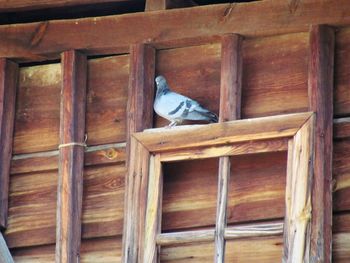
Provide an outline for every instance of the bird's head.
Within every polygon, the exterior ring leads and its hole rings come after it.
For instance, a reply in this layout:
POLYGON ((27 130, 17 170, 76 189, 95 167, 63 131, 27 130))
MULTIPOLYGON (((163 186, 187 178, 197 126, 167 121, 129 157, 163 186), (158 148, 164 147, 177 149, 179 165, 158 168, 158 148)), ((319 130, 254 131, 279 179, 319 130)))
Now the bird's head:
POLYGON ((162 89, 167 88, 167 84, 166 79, 162 76, 160 75, 156 77, 155 80, 157 87, 157 89, 162 89))

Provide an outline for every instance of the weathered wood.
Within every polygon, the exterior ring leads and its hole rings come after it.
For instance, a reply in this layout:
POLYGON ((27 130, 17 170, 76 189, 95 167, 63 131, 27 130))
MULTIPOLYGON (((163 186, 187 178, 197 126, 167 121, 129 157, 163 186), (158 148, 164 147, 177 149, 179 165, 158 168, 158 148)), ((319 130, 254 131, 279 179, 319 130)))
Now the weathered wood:
POLYGON ((14 263, 14 261, 10 252, 5 241, 1 232, 0 233, 0 262, 5 263, 14 263))
POLYGON ((313 226, 311 220, 313 209, 311 201, 312 189, 313 173, 314 147, 313 143, 314 137, 314 116, 312 116, 295 135, 293 139, 289 144, 287 170, 286 197, 285 195, 286 209, 284 231, 284 249, 283 262, 293 263, 298 262, 311 262, 309 253, 311 240, 311 233, 313 226))
POLYGON ((228 200, 228 190, 230 175, 230 166, 231 168, 230 158, 227 156, 221 157, 219 159, 218 185, 217 210, 216 215, 215 238, 215 251, 214 262, 224 262, 225 252, 225 240, 224 235, 226 224, 227 198, 228 200))
MULTIPOLYGON (((8 12, 19 11, 30 10, 41 9, 52 8, 65 7, 77 5, 81 5, 94 4, 106 2, 111 2, 111 0, 52 0, 48 1, 44 0, 22 0, 11 3, 5 0, 1 0, 0 3, 0 12, 8 12)), ((124 0, 122 0, 113 0, 113 2, 120 2, 124 0)), ((132 0, 127 0, 130 1, 134 1, 132 0)))
POLYGON ((159 155, 155 155, 150 158, 149 181, 147 204, 145 230, 144 249, 143 260, 140 262, 151 262, 156 263, 159 259, 158 251, 156 241, 157 236, 161 231, 162 206, 163 184, 162 165, 160 161, 159 155))
MULTIPOLYGON (((226 227, 224 231, 224 235, 225 239, 229 240, 241 238, 255 237, 259 237, 277 235, 281 235, 283 232, 283 222, 273 222, 269 223, 265 223, 242 225, 232 226, 226 227)), ((217 230, 211 229, 205 230, 196 230, 180 232, 175 232, 158 234, 156 239, 157 245, 163 246, 167 246, 179 244, 199 242, 213 242, 215 238, 215 231, 217 230)))
POLYGON ((151 128, 153 124, 153 106, 154 86, 155 64, 155 49, 149 45, 139 44, 131 45, 130 52, 130 61, 129 88, 127 110, 127 160, 128 172, 126 178, 125 215, 123 241, 123 261, 132 263, 136 262, 142 251, 141 247, 144 239, 144 225, 146 208, 143 204, 147 197, 148 180, 147 176, 143 176, 144 173, 148 173, 148 162, 149 156, 148 151, 145 151, 141 145, 137 145, 130 137, 134 132, 141 132, 147 128, 151 128))
POLYGON ((344 118, 341 118, 333 119, 333 138, 336 139, 342 139, 349 138, 350 136, 350 118, 348 117, 344 118))
POLYGON ((209 158, 213 158, 223 156, 230 156, 262 153, 269 152, 273 152, 286 151, 288 139, 284 138, 279 139, 271 140, 252 141, 243 143, 239 143, 226 146, 212 147, 201 149, 188 149, 181 151, 165 152, 160 154, 161 162, 167 162, 183 160, 192 160, 209 158))
POLYGON ((332 262, 331 258, 332 238, 332 163, 333 141, 333 83, 335 35, 334 31, 331 27, 317 25, 311 27, 310 34, 310 42, 309 75, 308 80, 309 88, 309 110, 316 113, 315 143, 314 154, 315 158, 314 163, 314 176, 312 192, 312 206, 313 214, 312 219, 310 261, 332 262))
POLYGON ((180 149, 205 146, 206 147, 253 140, 260 140, 293 136, 307 119, 311 116, 311 113, 298 113, 296 114, 290 114, 271 117, 267 117, 241 120, 215 124, 204 125, 182 126, 175 127, 171 129, 161 128, 157 129, 147 130, 141 133, 135 133, 134 137, 141 142, 150 152, 157 151, 157 152, 174 149, 180 149))
MULTIPOLYGON (((239 35, 227 35, 222 38, 221 58, 220 101, 220 105, 219 122, 222 122, 239 119, 241 114, 241 98, 242 60, 241 44, 242 40, 239 35)), ((226 217, 228 193, 228 189, 230 174, 230 159, 227 155, 219 158, 218 187, 217 208, 215 234, 215 251, 214 262, 224 262, 225 254, 225 244, 224 233, 226 225, 226 217)))
MULTIPOLYGON (((56 151, 42 152, 38 153, 26 154, 14 155, 11 162, 11 174, 18 174, 29 173, 54 170, 58 169, 58 156, 59 152, 57 149, 56 151)), ((109 144, 96 146, 86 147, 84 159, 84 165, 88 166, 106 164, 112 164, 121 163, 125 162, 126 158, 125 148, 126 144, 124 143, 117 143, 115 144, 109 144)))
POLYGON ((85 127, 86 89, 87 75, 87 63, 86 56, 74 51, 68 51, 63 53, 62 58, 62 68, 63 76, 61 96, 60 131, 60 138, 59 157, 59 174, 57 200, 56 262, 80 262, 81 220, 82 211, 83 181, 84 147, 85 127), (75 145, 79 143, 82 145, 75 145))
MULTIPOLYGON (((11 177, 10 191, 9 216, 8 227, 4 233, 5 237, 10 248, 42 245, 55 243, 56 217, 57 187, 58 176, 56 171, 51 172, 44 172, 13 175, 11 177)), ((126 169, 123 163, 113 165, 102 165, 85 168, 84 173, 84 188, 82 222, 82 238, 97 238, 108 236, 122 235, 123 230, 124 210, 124 199, 125 177, 126 169)))
POLYGON ((9 188, 10 166, 12 154, 12 143, 14 123, 16 94, 18 74, 18 65, 15 63, 6 59, 0 59, 0 168, 0 228, 5 228, 7 225, 9 188))
POLYGON ((256 2, 233 5, 228 4, 194 7, 190 9, 177 9, 148 13, 138 13, 102 18, 92 18, 64 21, 60 20, 19 25, 8 25, 0 27, 0 57, 12 57, 22 59, 38 59, 57 58, 60 52, 71 49, 88 50, 92 54, 127 52, 130 43, 157 42, 157 48, 170 47, 202 43, 208 40, 213 34, 236 33, 246 36, 276 35, 297 32, 307 31, 310 23, 327 24, 334 26, 346 25, 350 23, 350 19, 342 14, 350 11, 350 5, 347 0, 329 1, 319 5, 317 0, 308 0, 298 7, 297 16, 289 11, 285 0, 276 0, 278 1, 256 2), (90 33, 77 36, 76 33, 85 31, 90 33), (155 28, 154 21, 163 21, 155 28), (125 28, 134 34, 125 34, 125 28), (202 25, 207 25, 204 31, 202 25))
POLYGON ((219 122, 223 122, 233 120, 240 119, 241 115, 242 72, 242 52, 241 48, 243 39, 238 35, 230 34, 222 37, 221 62, 221 77, 220 84, 221 82, 220 95, 220 107, 219 122))

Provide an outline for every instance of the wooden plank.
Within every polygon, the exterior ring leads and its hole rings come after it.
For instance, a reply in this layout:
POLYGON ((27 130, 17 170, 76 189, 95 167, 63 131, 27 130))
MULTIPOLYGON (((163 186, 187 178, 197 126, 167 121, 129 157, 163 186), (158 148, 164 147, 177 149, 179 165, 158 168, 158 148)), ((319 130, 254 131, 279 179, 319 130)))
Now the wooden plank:
POLYGON ((60 20, 19 25, 8 25, 0 27, 0 33, 2 37, 0 41, 0 56, 4 57, 24 59, 35 59, 44 60, 48 58, 57 58, 60 52, 71 49, 88 50, 92 54, 127 52, 130 43, 156 42, 158 48, 195 44, 206 41, 214 34, 222 34, 235 32, 245 36, 275 35, 302 31, 306 32, 311 23, 327 24, 333 26, 343 26, 350 23, 350 19, 342 14, 350 11, 350 3, 346 0, 328 1, 319 6, 318 0, 309 0, 300 5, 295 13, 290 13, 284 0, 255 2, 234 5, 234 13, 232 4, 222 4, 214 6, 202 6, 189 9, 177 9, 148 13, 138 13, 102 18, 95 18, 77 19, 65 21, 60 20), (78 37, 74 32, 90 32, 78 37), (163 21, 159 26, 154 27, 154 21, 163 21), (125 34, 126 27, 128 32, 133 32, 133 34, 125 34), (203 30, 203 24, 207 26, 203 30))
POLYGON ((314 165, 314 177, 312 195, 312 206, 313 212, 312 221, 310 258, 312 259, 324 262, 332 262, 331 258, 332 244, 332 163, 333 141, 333 83, 335 35, 334 31, 331 27, 315 25, 311 27, 310 36, 309 78, 308 76, 309 88, 309 110, 316 112, 316 127, 314 155, 315 156, 314 165))
POLYGON ((158 252, 156 241, 156 237, 161 231, 162 204, 163 180, 162 169, 162 165, 160 161, 159 155, 150 157, 149 181, 149 184, 147 202, 146 219, 145 230, 144 249, 143 260, 140 262, 158 262, 159 257, 158 252))
POLYGON ((83 185, 83 172, 84 148, 85 122, 87 63, 86 56, 74 51, 68 51, 63 53, 62 58, 63 83, 62 87, 60 124, 59 171, 59 176, 57 202, 56 260, 56 262, 79 262, 80 260, 81 221, 82 207, 83 185))
POLYGON ((229 240, 232 239, 242 238, 253 237, 261 237, 268 236, 279 235, 283 233, 283 222, 271 222, 273 223, 269 223, 249 224, 250 225, 241 226, 227 227, 225 230, 225 239, 229 240))
MULTIPOLYGON (((5 0, 1 0, 0 3, 0 12, 9 12, 20 11, 40 9, 54 8, 81 5, 94 4, 108 2, 122 2, 123 0, 87 0, 49 0, 51 1, 39 0, 34 1, 32 0, 22 0, 11 3, 5 0)), ((128 0, 129 2, 134 1, 132 0, 128 0)))
MULTIPOLYGON (((57 187, 58 178, 57 171, 45 172, 11 175, 10 194, 8 229, 4 232, 9 248, 35 246, 55 243, 56 217, 57 187)), ((107 236, 111 236, 122 235, 123 230, 124 210, 125 177, 126 169, 124 164, 107 165, 86 167, 84 170, 84 189, 82 219, 82 238, 97 238, 107 236)))
POLYGON ((15 107, 18 72, 18 65, 11 61, 4 59, 0 59, 0 162, 1 166, 0 173, 0 228, 4 228, 7 226, 8 206, 9 186, 10 166, 12 154, 12 143, 15 113, 15 107))
POLYGON ((53 64, 33 66, 31 67, 21 67, 19 74, 19 84, 17 98, 16 117, 13 150, 14 154, 29 153, 53 150, 57 150, 59 142, 59 122, 60 100, 60 94, 62 77, 60 64, 54 62, 53 64))
POLYGON ((207 230, 202 230, 182 231, 178 232, 162 233, 157 235, 156 240, 157 245, 162 246, 168 246, 172 245, 189 243, 208 242, 213 242, 215 238, 215 230, 213 229, 205 229, 207 230))
POLYGON ((286 151, 288 139, 284 138, 279 139, 256 141, 252 141, 241 143, 234 144, 226 146, 203 148, 205 149, 187 149, 182 151, 178 151, 166 152, 160 154, 161 161, 164 162, 191 160, 201 159, 212 158, 223 156, 230 156, 252 154, 271 152, 286 151))
POLYGON ((162 128, 149 130, 146 130, 142 133, 135 133, 133 136, 138 140, 150 151, 156 151, 158 152, 167 150, 188 148, 206 146, 212 146, 254 140, 261 140, 275 138, 289 137, 294 135, 300 127, 311 115, 311 113, 298 113, 296 114, 290 114, 271 117, 265 117, 253 119, 248 119, 215 124, 203 125, 181 126, 175 127, 171 129, 162 128))
POLYGON ((333 119, 333 138, 336 139, 342 139, 349 138, 350 136, 350 118, 348 117, 344 117, 346 118, 341 118, 333 119))
POLYGON ((284 233, 284 249, 283 262, 311 262, 309 253, 311 244, 311 233, 313 225, 311 223, 311 216, 313 211, 311 202, 313 173, 312 169, 313 165, 313 149, 314 117, 311 117, 296 134, 290 145, 288 153, 286 195, 285 199, 286 205, 286 209, 284 233))
POLYGON ((0 233, 0 262, 5 263, 14 263, 14 261, 10 252, 5 241, 1 232, 0 233))
POLYGON ((147 176, 142 175, 148 172, 148 163, 149 155, 142 145, 136 145, 138 142, 131 142, 135 139, 130 139, 132 134, 136 132, 141 132, 147 128, 151 128, 153 124, 153 107, 154 85, 155 63, 155 49, 149 45, 139 44, 131 45, 130 52, 130 60, 129 89, 127 111, 127 160, 128 172, 126 180, 125 215, 123 241, 123 261, 128 262, 136 262, 142 251, 141 249, 144 237, 144 225, 146 209, 145 202, 147 196, 148 180, 147 176))
MULTIPOLYGON (((54 170, 58 169, 58 157, 59 151, 58 150, 54 151, 44 152, 28 154, 14 155, 11 162, 11 174, 18 174, 29 173, 54 170)), ((87 166, 107 164, 114 164, 121 163, 125 162, 126 158, 125 147, 125 143, 118 143, 114 144, 110 144, 88 147, 86 147, 84 159, 84 165, 87 166)))

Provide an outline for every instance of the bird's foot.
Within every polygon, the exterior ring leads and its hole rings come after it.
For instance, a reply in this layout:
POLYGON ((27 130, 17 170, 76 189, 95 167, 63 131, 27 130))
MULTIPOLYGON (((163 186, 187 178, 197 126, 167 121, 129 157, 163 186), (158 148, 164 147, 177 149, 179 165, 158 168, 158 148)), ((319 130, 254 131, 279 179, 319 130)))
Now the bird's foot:
POLYGON ((176 126, 177 124, 177 122, 176 121, 172 121, 167 127, 166 125, 166 128, 170 128, 176 126))

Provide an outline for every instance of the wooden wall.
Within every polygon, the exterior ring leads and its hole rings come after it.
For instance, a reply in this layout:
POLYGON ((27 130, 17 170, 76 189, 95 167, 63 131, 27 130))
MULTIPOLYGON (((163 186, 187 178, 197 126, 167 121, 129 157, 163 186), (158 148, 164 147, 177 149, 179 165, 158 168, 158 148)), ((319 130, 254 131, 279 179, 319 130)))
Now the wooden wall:
MULTIPOLYGON (((17 101, 14 141, 14 156, 11 169, 9 219, 5 237, 16 262, 54 262, 57 177, 57 156, 24 158, 28 154, 57 150, 58 145, 61 69, 58 63, 37 66, 21 67, 17 101)), ((101 150, 86 153, 84 176, 83 218, 81 262, 121 262, 121 238, 123 222, 125 165, 126 115, 129 63, 129 55, 116 55, 103 58, 90 59, 88 65, 87 121, 88 146, 108 145, 101 150)), ((248 118, 303 111, 307 110, 308 32, 267 37, 249 38, 243 42, 243 63, 242 118, 248 118)), ((236 224, 251 221, 270 221, 283 218, 284 212, 284 200, 286 152, 233 157, 229 199, 228 224, 236 224)), ((350 26, 338 30, 336 34, 335 87, 335 127, 334 150, 334 236, 333 263, 350 262, 350 132, 348 123, 338 124, 340 117, 350 116, 350 26)), ((212 227, 215 223, 218 160, 214 159, 207 161, 196 161, 168 164, 165 169, 163 216, 163 231, 183 229, 212 227)), ((219 105, 220 71, 220 45, 215 42, 203 45, 161 50, 157 52, 156 73, 165 75, 173 89, 198 100, 205 106, 218 113, 219 105)), ((226 262, 279 262, 282 251, 282 236, 265 238, 244 239, 227 242, 226 262)), ((166 247, 161 250, 162 262, 212 262, 215 244, 192 244, 184 246, 166 247)), ((166 125, 165 121, 155 117, 155 126, 166 125)))

